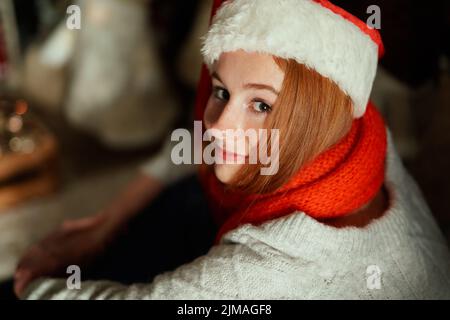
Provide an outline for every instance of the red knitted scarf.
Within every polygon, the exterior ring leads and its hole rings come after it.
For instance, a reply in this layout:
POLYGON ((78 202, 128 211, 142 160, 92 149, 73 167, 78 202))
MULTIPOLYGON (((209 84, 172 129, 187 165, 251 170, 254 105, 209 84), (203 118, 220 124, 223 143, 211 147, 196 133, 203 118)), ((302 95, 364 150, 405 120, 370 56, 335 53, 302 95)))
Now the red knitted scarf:
POLYGON ((200 177, 211 204, 214 217, 220 228, 216 239, 217 243, 225 233, 247 223, 256 225, 299 211, 317 219, 335 218, 347 215, 369 203, 378 193, 384 181, 385 161, 387 144, 386 131, 383 119, 374 106, 370 102, 363 118, 354 120, 351 130, 341 141, 317 157, 312 162, 305 166, 289 181, 275 192, 268 194, 256 194, 250 195, 226 190, 223 185, 216 177, 212 170, 201 170, 200 177))

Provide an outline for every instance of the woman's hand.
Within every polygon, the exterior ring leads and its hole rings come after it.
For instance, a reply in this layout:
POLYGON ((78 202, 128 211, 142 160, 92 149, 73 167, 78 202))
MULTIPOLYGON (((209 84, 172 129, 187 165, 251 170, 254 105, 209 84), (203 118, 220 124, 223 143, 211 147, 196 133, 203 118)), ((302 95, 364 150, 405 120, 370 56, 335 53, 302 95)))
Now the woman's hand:
POLYGON ((72 265, 85 266, 103 253, 105 249, 115 238, 132 217, 137 214, 159 194, 163 187, 162 183, 158 180, 149 176, 141 174, 129 184, 124 189, 110 204, 102 213, 86 218, 65 222, 55 231, 29 249, 19 262, 15 275, 15 283, 14 287, 15 293, 19 296, 31 281, 41 276, 54 276, 65 273, 67 266, 72 265))
POLYGON ((44 276, 56 276, 65 272, 67 266, 72 265, 85 266, 102 253, 110 240, 114 238, 114 232, 107 220, 109 217, 104 214, 98 214, 94 216, 76 220, 66 221, 59 227, 45 238, 30 248, 21 259, 16 270, 15 275, 14 292, 19 296, 30 282, 37 278, 44 276))

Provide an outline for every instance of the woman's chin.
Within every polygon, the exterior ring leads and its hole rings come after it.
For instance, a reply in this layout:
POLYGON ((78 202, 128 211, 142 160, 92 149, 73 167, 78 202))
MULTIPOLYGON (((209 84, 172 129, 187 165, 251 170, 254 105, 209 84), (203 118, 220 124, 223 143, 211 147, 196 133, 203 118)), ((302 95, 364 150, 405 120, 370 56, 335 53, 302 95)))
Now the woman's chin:
POLYGON ((237 172, 238 172, 242 165, 232 164, 215 164, 214 169, 215 174, 218 180, 225 184, 226 184, 230 183, 237 172))

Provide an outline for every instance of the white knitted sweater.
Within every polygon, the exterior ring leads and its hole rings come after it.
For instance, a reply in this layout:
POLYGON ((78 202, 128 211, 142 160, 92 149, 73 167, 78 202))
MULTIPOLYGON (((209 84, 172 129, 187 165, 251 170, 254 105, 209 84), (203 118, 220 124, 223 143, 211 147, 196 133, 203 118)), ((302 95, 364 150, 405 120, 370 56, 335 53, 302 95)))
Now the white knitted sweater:
POLYGON ((127 286, 106 281, 82 282, 80 290, 67 290, 66 280, 38 279, 28 287, 23 297, 29 299, 331 299, 450 299, 450 257, 448 248, 416 184, 403 167, 389 135, 386 180, 386 186, 390 195, 390 207, 384 215, 364 227, 344 227, 338 228, 323 224, 300 212, 268 222, 260 226, 244 225, 226 234, 219 245, 214 246, 208 254, 176 269, 158 276, 150 283, 127 286))

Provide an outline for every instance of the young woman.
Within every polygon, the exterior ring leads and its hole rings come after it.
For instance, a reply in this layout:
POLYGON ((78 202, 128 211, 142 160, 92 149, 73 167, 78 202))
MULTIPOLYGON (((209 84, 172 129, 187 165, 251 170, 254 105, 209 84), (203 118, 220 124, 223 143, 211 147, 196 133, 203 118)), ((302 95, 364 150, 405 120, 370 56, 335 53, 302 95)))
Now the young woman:
MULTIPOLYGON (((171 271, 160 274, 149 283, 129 286, 107 281, 82 282, 80 290, 67 290, 66 280, 40 279, 29 285, 21 297, 32 299, 169 299, 173 298, 204 299, 230 298, 249 299, 346 298, 355 299, 450 298, 450 258, 447 246, 417 186, 402 165, 380 114, 368 100, 379 57, 384 53, 379 34, 348 13, 324 0, 231 0, 224 3, 216 0, 214 10, 221 6, 204 41, 203 52, 208 71, 205 67, 199 89, 197 114, 207 129, 223 132, 230 129, 279 129, 279 151, 268 145, 267 150, 279 155, 279 169, 271 175, 261 175, 262 164, 217 164, 201 167, 200 177, 212 209, 212 214, 219 229, 214 246, 206 254, 171 271)), ((236 152, 225 137, 219 157, 226 159, 249 158, 253 149, 262 147, 263 140, 252 146, 248 140, 243 150, 236 152)), ((176 218, 170 226, 164 226, 169 234, 178 232, 176 218)))

